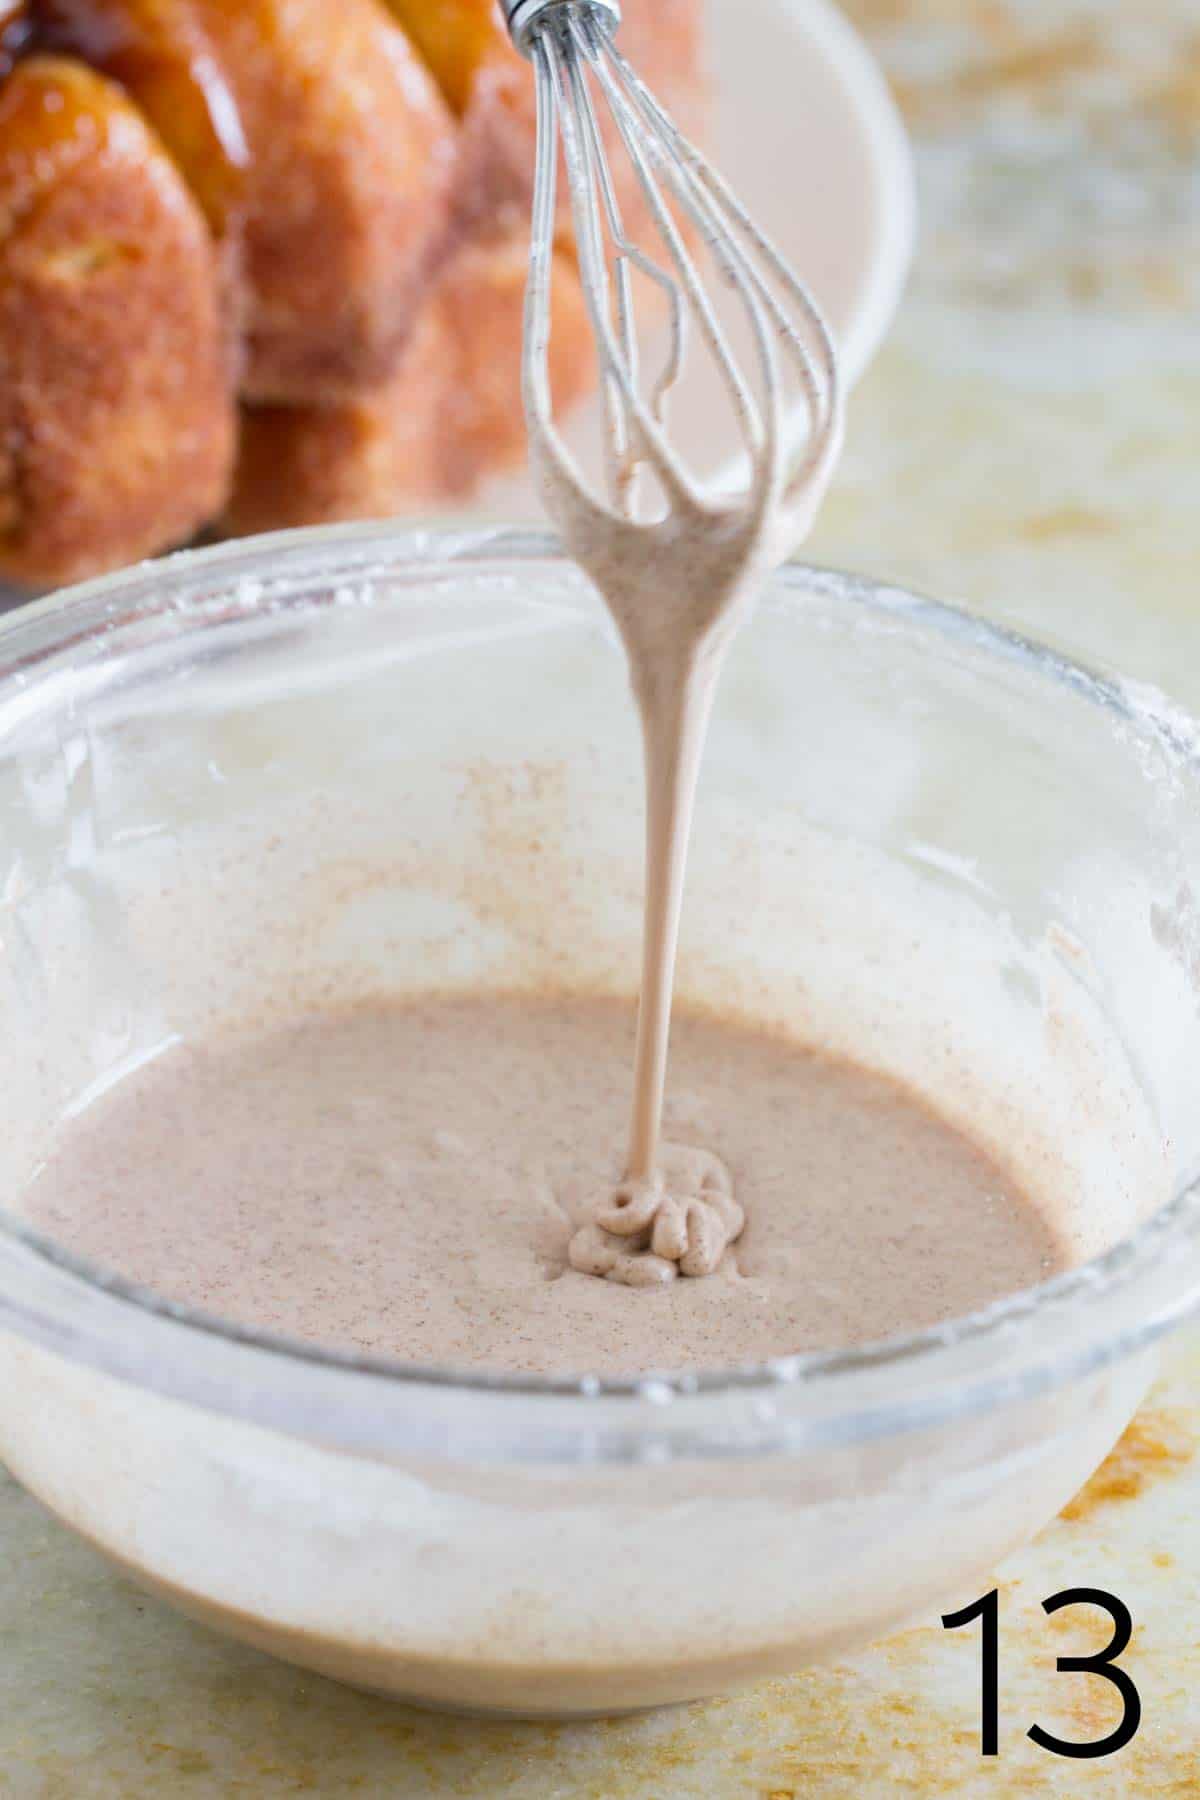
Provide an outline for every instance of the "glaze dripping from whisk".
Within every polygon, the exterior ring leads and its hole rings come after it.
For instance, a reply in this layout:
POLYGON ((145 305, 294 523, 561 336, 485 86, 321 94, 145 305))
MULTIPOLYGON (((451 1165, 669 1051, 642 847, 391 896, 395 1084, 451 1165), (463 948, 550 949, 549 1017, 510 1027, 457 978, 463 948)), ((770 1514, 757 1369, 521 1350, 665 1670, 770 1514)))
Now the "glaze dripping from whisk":
POLYGON ((836 355, 820 309, 710 164, 689 144, 616 49, 617 0, 505 0, 513 41, 534 65, 538 102, 538 142, 523 373, 531 456, 547 509, 571 554, 597 585, 621 633, 642 728, 646 786, 646 865, 641 992, 626 1180, 615 1197, 600 1201, 570 1247, 575 1269, 640 1286, 711 1273, 742 1229, 743 1217, 726 1179, 713 1183, 713 1153, 660 1144, 674 978, 691 823, 705 736, 726 651, 759 583, 803 538, 831 476, 842 432, 836 355), (549 377, 550 298, 560 158, 566 170, 584 290, 600 363, 605 422, 606 495, 591 486, 554 424, 549 377), (743 492, 717 498, 699 488, 666 428, 667 398, 684 373, 689 330, 715 363, 749 463, 743 492), (635 310, 635 282, 666 301, 668 348, 647 384, 635 310), (697 263, 704 253, 735 300, 750 353, 744 368, 697 263), (622 214, 610 168, 614 153, 631 158, 644 204, 639 232, 622 214), (786 384, 790 377, 805 424, 799 455, 786 424, 786 384), (640 492, 650 482, 658 494, 658 512, 643 517, 640 492), (700 1180, 688 1161, 709 1158, 700 1180))

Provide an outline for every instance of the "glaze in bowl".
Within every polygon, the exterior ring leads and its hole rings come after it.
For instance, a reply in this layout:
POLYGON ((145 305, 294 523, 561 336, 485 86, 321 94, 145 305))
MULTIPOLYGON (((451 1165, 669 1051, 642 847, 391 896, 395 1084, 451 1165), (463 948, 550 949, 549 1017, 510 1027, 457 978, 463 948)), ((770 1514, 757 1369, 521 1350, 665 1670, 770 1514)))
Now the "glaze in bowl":
POLYGON ((1068 1500, 1124 1428, 1153 1371, 1156 1343, 1200 1298, 1200 762, 1196 724, 1160 700, 955 611, 860 579, 794 565, 780 573, 735 649, 706 758, 679 968, 685 998, 774 1024, 901 1076, 1071 1211, 1080 1266, 1035 1290, 911 1339, 627 1382, 488 1378, 326 1352, 186 1312, 30 1230, 21 1197, 58 1124, 219 1004, 549 983, 629 994, 636 979, 641 869, 640 757, 619 649, 594 594, 548 540, 522 532, 420 533, 379 526, 286 535, 173 558, 45 601, 0 626, 0 1011, 7 1028, 0 1274, 0 1454, 45 1504, 148 1586, 230 1633, 332 1676, 427 1704, 494 1713, 576 1716, 681 1701, 848 1648, 960 1596, 1068 1500))

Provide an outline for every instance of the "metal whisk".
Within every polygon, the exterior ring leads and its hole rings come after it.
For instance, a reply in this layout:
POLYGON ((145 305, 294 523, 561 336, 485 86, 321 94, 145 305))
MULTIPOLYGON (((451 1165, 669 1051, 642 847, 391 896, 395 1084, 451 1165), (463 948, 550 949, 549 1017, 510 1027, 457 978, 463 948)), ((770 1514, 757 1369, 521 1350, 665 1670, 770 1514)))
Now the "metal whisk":
MULTIPOLYGON (((618 0, 502 0, 514 44, 535 66, 538 134, 531 263, 525 330, 524 389, 533 457, 552 516, 565 529, 564 497, 579 540, 580 505, 595 508, 597 524, 623 520, 634 529, 639 470, 650 469, 657 479, 666 514, 650 523, 666 551, 674 523, 683 531, 700 514, 711 524, 717 504, 700 490, 666 431, 666 401, 684 371, 690 326, 695 326, 718 371, 751 463, 746 495, 719 503, 737 548, 744 534, 761 537, 771 519, 788 535, 781 556, 802 536, 830 475, 840 440, 841 409, 835 349, 818 305, 709 162, 687 141, 614 45, 621 16, 618 0), (583 289, 597 345, 605 407, 608 505, 590 491, 553 422, 549 359, 560 155, 565 164, 583 289), (638 275, 664 297, 671 327, 665 355, 643 386, 633 294, 638 275), (748 329, 747 368, 741 368, 696 264, 697 239, 736 295, 748 329), (627 225, 609 147, 629 157, 648 223, 636 242, 627 225), (806 441, 798 457, 785 441, 785 382, 791 373, 808 414, 806 441)), ((581 541, 570 546, 586 564, 586 545, 581 541)))

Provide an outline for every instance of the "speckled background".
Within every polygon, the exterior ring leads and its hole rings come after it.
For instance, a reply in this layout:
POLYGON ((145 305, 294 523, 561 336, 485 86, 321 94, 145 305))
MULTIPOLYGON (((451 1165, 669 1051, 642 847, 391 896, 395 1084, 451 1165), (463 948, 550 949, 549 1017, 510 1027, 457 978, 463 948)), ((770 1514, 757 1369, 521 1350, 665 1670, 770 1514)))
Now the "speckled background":
POLYGON ((1194 705, 1200 698, 1200 598, 1195 575, 1200 538, 1197 476, 1200 445, 1200 13, 1193 0, 849 0, 847 10, 865 30, 893 81, 917 147, 922 226, 908 297, 886 347, 855 399, 843 476, 812 542, 817 559, 854 564, 964 602, 1166 686, 1194 705))
POLYGON ((428 1715, 361 1696, 228 1644, 144 1598, 10 1484, 0 1486, 0 1539, 6 1562, 0 1609, 0 1793, 10 1800, 141 1800, 141 1796, 381 1797, 487 1800, 875 1800, 876 1796, 959 1796, 963 1800, 1085 1793, 1097 1800, 1199 1795, 1200 1555, 1196 1529, 1200 1466, 1195 1460, 1200 1344, 1183 1352, 1113 1456, 1059 1521, 1001 1571, 1001 1758, 984 1764, 978 1754, 979 1639, 976 1629, 947 1634, 935 1620, 849 1659, 723 1699, 634 1720, 571 1726, 486 1724, 428 1715), (1111 1689, 1093 1677, 1054 1673, 1054 1658, 1101 1649, 1110 1624, 1088 1608, 1045 1619, 1041 1599, 1075 1584, 1105 1587, 1121 1595, 1137 1620, 1133 1644, 1122 1660, 1141 1692, 1145 1721, 1133 1744, 1112 1761, 1084 1765, 1058 1760, 1037 1749, 1024 1735, 1034 1721, 1066 1738, 1100 1738, 1118 1722, 1111 1689))
MULTIPOLYGON (((894 81, 917 144, 924 232, 912 286, 891 340, 854 401, 846 465, 812 547, 818 560, 856 565, 965 602, 1200 703, 1200 17, 1195 0, 849 0, 894 81)), ((1200 1796, 1200 1413, 1200 1339, 1175 1349, 1169 1375, 1112 1459, 1065 1516, 1002 1572, 1002 1757, 985 1765, 977 1755, 978 1634, 944 1634, 935 1621, 844 1662, 729 1698, 638 1721, 569 1727, 483 1725, 425 1717, 285 1669, 176 1619, 140 1595, 0 1476, 0 1793, 10 1800, 124 1800, 144 1796, 461 1796, 481 1800, 864 1800, 886 1795, 1200 1796), (1053 1674, 1054 1656, 1097 1648, 1108 1629, 1086 1612, 1045 1620, 1040 1598, 1079 1583, 1115 1588, 1133 1609, 1138 1629, 1124 1662, 1141 1688, 1146 1718, 1136 1742, 1115 1761, 1080 1765, 1048 1757, 1024 1737, 1034 1719, 1071 1737, 1110 1729, 1110 1690, 1093 1678, 1053 1674)))

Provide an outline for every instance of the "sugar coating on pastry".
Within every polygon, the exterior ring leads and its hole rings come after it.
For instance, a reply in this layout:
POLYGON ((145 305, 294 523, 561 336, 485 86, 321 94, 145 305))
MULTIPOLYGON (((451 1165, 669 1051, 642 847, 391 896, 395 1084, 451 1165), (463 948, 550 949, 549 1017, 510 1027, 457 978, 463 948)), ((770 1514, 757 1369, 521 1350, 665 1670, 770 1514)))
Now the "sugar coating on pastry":
MULTIPOLYGON (((487 474, 524 454, 519 364, 536 123, 530 69, 511 47, 496 0, 116 0, 0 0, 0 187, 10 222, 34 169, 51 196, 45 218, 10 226, 0 262, 0 419, 7 425, 0 498, 8 522, 0 575, 35 585, 58 582, 173 547, 203 529, 240 530, 392 513, 468 496, 487 474), (85 246, 111 229, 125 248, 97 259, 85 246), (40 91, 50 67, 59 88, 40 91)), ((700 0, 626 0, 621 44, 688 129, 700 94, 700 0)), ((595 385, 595 361, 585 325, 569 211, 560 212, 553 382, 564 409, 595 385)), ((637 229, 636 183, 623 156, 614 160, 625 214, 637 229)))
MULTIPOLYGON (((243 416, 236 481, 225 525, 231 533, 387 515, 401 504, 442 503, 469 495, 487 472, 519 461, 525 449, 519 350, 529 243, 527 228, 520 227, 489 242, 467 241, 444 268, 395 377, 376 394, 337 406, 247 408, 243 416)), ((581 286, 572 260, 559 252, 554 279, 554 328, 551 339, 551 384, 560 411, 567 411, 594 385, 594 351, 581 286)))
POLYGON ((237 0, 44 0, 43 34, 119 79, 159 131, 216 229, 239 233, 237 313, 246 337, 242 390, 257 398, 304 401, 345 395, 390 375, 408 335, 444 234, 456 154, 454 124, 431 73, 377 0, 237 0))
POLYGON ((236 418, 231 391, 231 357, 212 242, 199 209, 170 159, 119 87, 75 63, 40 56, 21 63, 0 89, 0 571, 5 577, 39 583, 68 580, 101 567, 137 559, 186 538, 224 505, 233 464, 236 418))

